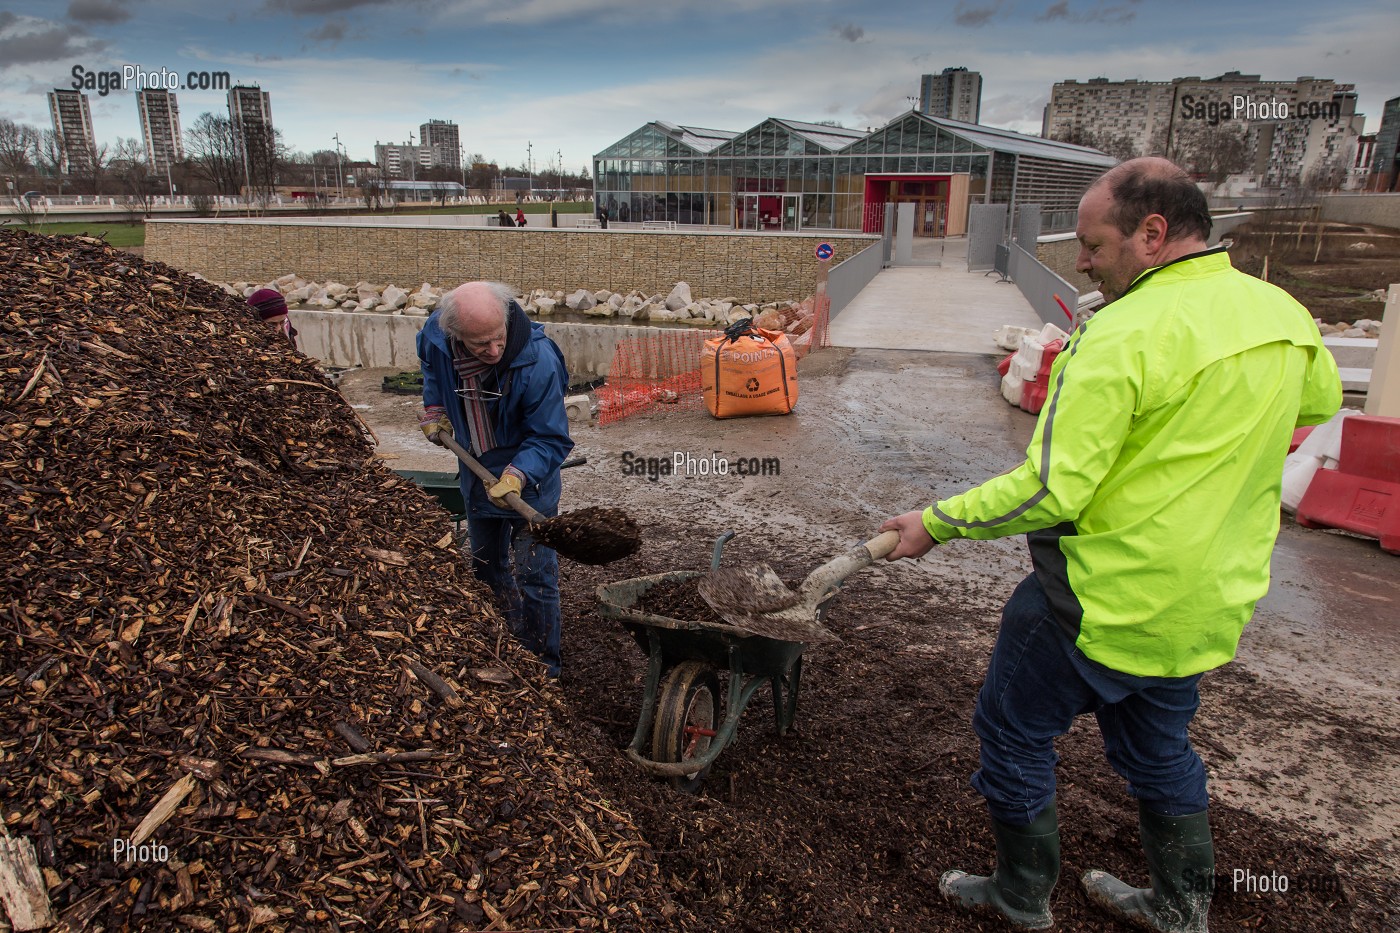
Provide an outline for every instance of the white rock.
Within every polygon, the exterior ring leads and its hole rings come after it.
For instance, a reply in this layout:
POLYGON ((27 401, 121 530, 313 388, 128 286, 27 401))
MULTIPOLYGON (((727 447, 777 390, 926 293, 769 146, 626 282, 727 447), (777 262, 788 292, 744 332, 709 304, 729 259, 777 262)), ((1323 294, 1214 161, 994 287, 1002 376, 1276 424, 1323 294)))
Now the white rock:
POLYGON ((368 312, 374 310, 380 303, 377 297, 372 295, 361 299, 359 303, 359 311, 368 312))
POLYGON ((1360 328, 1353 327, 1346 330, 1342 331, 1341 336, 1350 338, 1355 337, 1366 337, 1366 331, 1360 328))
POLYGON ((424 282, 416 294, 435 297, 441 294, 441 292, 433 287, 430 283, 424 282))
POLYGON ((336 300, 328 296, 315 299, 310 303, 314 306, 325 310, 330 310, 338 308, 339 306, 336 300))
POLYGON ((620 309, 623 305, 626 299, 620 294, 612 293, 607 300, 607 303, 615 309, 620 309))
POLYGON ((542 297, 536 301, 538 309, 538 314, 542 316, 553 315, 557 303, 555 299, 551 297, 542 297))
POLYGON ((664 322, 677 320, 678 316, 681 312, 674 311, 664 308, 649 307, 648 315, 647 319, 654 321, 660 321, 664 322))
POLYGON ((339 298, 349 292, 349 287, 339 282, 328 282, 324 288, 329 297, 339 298))
POLYGON ((605 303, 597 304, 590 308, 584 309, 583 313, 588 316, 607 317, 611 317, 616 315, 617 309, 609 303, 605 303))
POLYGON ((684 308, 693 302, 690 287, 686 282, 678 282, 664 301, 667 310, 675 311, 684 308))
POLYGON ((424 317, 428 316, 430 312, 429 309, 411 306, 400 311, 396 311, 395 313, 401 313, 408 316, 424 317))
POLYGON ((732 309, 728 314, 725 320, 727 324, 733 324, 749 317, 749 313, 740 306, 732 309))
POLYGON ((357 311, 359 307, 359 303, 354 300, 345 300, 338 306, 345 311, 357 311))
POLYGON ((298 288, 290 292, 285 296, 288 301, 305 302, 309 300, 312 296, 313 291, 312 286, 308 284, 298 288))
POLYGON ((613 293, 605 289, 601 289, 593 293, 593 298, 597 304, 609 303, 613 297, 613 293))
POLYGON ((390 310, 396 310, 406 306, 408 299, 408 294, 403 290, 394 285, 390 285, 385 287, 382 297, 383 305, 390 310))
POLYGON ((290 285, 295 282, 298 277, 296 273, 289 273, 278 278, 275 281, 275 286, 290 285))
POLYGON ((581 288, 567 298, 565 302, 568 307, 575 310, 586 311, 594 307, 597 303, 592 293, 586 290, 581 288))
POLYGON ((431 294, 424 294, 420 292, 413 295, 410 301, 412 308, 430 310, 436 305, 438 298, 431 294))

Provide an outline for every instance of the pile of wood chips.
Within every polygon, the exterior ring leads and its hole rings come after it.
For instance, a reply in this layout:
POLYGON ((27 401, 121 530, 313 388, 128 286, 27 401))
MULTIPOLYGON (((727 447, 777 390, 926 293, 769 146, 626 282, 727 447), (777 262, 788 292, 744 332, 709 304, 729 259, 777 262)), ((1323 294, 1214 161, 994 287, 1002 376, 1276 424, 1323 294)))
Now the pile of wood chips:
POLYGON ((687 915, 668 900, 649 849, 628 817, 600 797, 585 766, 557 745, 542 667, 518 650, 460 556, 443 513, 430 497, 377 462, 356 415, 314 368, 236 299, 211 284, 80 237, 49 238, 0 230, 0 578, 0 774, 1 860, 21 870, 5 884, 11 916, 28 911, 77 929, 647 929, 685 925, 687 915))

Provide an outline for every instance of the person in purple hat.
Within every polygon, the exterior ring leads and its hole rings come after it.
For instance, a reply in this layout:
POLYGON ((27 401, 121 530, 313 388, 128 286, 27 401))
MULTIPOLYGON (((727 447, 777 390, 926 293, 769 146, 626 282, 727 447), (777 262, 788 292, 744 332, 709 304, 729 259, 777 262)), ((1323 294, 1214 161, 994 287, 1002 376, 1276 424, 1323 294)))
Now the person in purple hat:
POLYGON ((290 323, 286 300, 278 290, 271 288, 263 288, 256 291, 247 299, 247 303, 259 316, 263 322, 280 330, 295 350, 297 333, 290 323))

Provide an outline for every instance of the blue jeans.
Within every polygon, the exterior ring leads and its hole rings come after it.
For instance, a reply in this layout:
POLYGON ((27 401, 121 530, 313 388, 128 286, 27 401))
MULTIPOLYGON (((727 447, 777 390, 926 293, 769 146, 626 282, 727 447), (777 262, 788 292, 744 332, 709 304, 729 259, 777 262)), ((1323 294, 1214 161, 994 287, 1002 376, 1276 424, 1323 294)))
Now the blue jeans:
POLYGON ((1199 705, 1198 686, 1201 674, 1179 678, 1134 676, 1112 670, 1085 657, 1055 619, 1039 581, 1032 573, 1020 583, 1003 609, 1000 631, 972 721, 980 741, 981 767, 973 776, 972 785, 985 797, 992 817, 1010 825, 1027 825, 1054 800, 1055 738, 1067 732, 1076 716, 1092 712, 1097 716, 1107 759, 1128 784, 1129 792, 1156 813, 1174 817, 1207 809, 1205 770, 1188 737, 1187 728, 1199 705))
POLYGON ((501 518, 481 516, 469 512, 467 519, 474 574, 492 590, 504 609, 508 627, 519 641, 546 664, 550 677, 556 677, 560 674, 561 621, 557 555, 555 551, 536 543, 529 533, 527 521, 523 517, 501 518))

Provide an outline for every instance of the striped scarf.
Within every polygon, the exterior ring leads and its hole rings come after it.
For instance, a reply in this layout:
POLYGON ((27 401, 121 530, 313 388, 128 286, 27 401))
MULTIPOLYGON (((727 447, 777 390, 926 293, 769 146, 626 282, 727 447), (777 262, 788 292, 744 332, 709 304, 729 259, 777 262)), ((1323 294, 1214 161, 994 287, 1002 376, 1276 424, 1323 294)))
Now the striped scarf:
MULTIPOLYGON (((469 430, 469 442, 473 455, 479 457, 496 447, 493 425, 487 403, 482 396, 482 383, 493 369, 493 365, 481 361, 471 354, 461 342, 451 339, 453 366, 459 378, 461 390, 458 394, 469 430)), ((492 380, 494 390, 499 392, 499 378, 492 380)))

